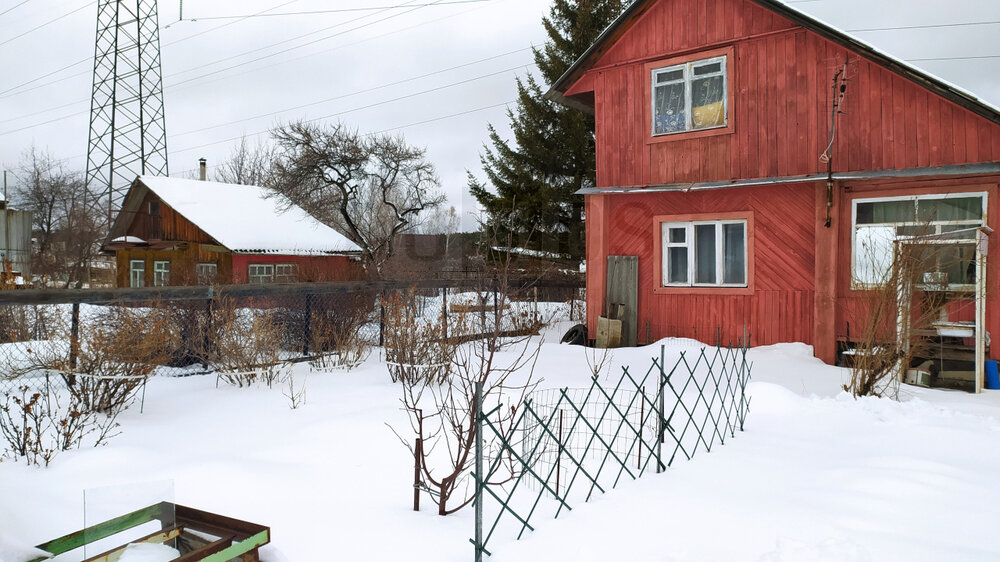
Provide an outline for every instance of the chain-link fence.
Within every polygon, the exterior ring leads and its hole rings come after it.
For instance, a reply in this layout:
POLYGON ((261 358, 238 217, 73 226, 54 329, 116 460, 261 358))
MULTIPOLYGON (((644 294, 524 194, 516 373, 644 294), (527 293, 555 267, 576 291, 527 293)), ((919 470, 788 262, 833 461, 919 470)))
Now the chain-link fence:
MULTIPOLYGON (((418 317, 448 316, 454 309, 485 311, 509 300, 529 303, 543 293, 547 298, 564 297, 568 302, 579 298, 580 280, 507 280, 502 284, 491 278, 392 282, 310 283, 264 286, 186 287, 92 290, 0 291, 0 428, 7 443, 23 454, 33 446, 44 453, 38 462, 48 462, 44 450, 60 450, 79 442, 79 436, 66 437, 65 426, 88 414, 112 414, 110 418, 137 401, 141 407, 148 378, 154 374, 179 376, 215 372, 219 380, 241 386, 261 381, 271 385, 292 362, 308 361, 315 372, 349 369, 363 362, 373 346, 382 346, 385 339, 386 306, 403 298, 417 307, 418 317), (507 298, 497 298, 501 286, 507 298), (46 434, 51 442, 38 442, 46 434)), ((460 314, 445 326, 457 331, 460 314)), ((103 428, 96 437, 106 436, 103 428)))

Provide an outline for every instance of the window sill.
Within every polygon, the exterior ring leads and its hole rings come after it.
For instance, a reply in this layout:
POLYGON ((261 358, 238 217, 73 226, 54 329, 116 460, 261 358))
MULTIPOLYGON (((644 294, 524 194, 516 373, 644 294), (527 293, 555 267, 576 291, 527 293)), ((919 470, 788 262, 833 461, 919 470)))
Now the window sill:
POLYGON ((733 134, 735 132, 732 123, 725 126, 689 131, 662 134, 649 137, 646 141, 647 145, 678 141, 733 134))
POLYGON ((662 286, 653 288, 653 294, 674 295, 707 295, 720 296, 743 295, 752 295, 754 291, 752 286, 741 287, 725 286, 714 287, 694 286, 662 286))

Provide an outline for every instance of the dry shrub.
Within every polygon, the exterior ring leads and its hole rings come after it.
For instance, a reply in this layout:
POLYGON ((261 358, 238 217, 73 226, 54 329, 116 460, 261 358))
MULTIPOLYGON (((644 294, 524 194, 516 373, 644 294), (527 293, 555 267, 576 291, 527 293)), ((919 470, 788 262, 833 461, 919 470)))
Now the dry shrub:
POLYGON ((206 354, 209 363, 215 366, 220 378, 228 383, 241 387, 249 386, 259 381, 272 385, 281 375, 280 360, 283 331, 280 324, 276 321, 274 311, 254 309, 252 300, 246 308, 237 307, 233 299, 222 299, 214 312, 210 339, 211 345, 206 354))
POLYGON ((75 356, 65 357, 51 366, 55 369, 66 373, 69 388, 84 409, 102 412, 111 415, 126 409, 143 383, 156 367, 169 362, 172 350, 178 347, 179 336, 176 325, 171 321, 171 311, 160 305, 137 308, 116 305, 109 307, 97 317, 82 323, 75 356))
POLYGON ((883 396, 898 397, 899 383, 906 371, 928 355, 932 344, 926 335, 933 332, 933 323, 940 319, 948 304, 947 279, 939 277, 936 272, 944 271, 958 264, 942 262, 942 246, 934 243, 896 242, 893 261, 877 281, 864 290, 862 307, 865 315, 861 324, 862 330, 856 345, 851 372, 851 382, 843 387, 854 396, 883 396))
POLYGON ((117 413, 107 414, 90 409, 81 403, 79 393, 70 393, 66 407, 61 406, 65 397, 47 385, 44 390, 22 385, 6 389, 0 396, 0 435, 7 442, 1 456, 13 459, 22 458, 30 464, 47 466, 58 452, 78 448, 86 442, 93 446, 99 446, 115 435, 117 413))
POLYGON ((309 350, 319 355, 309 363, 314 370, 352 369, 364 361, 370 352, 371 343, 365 336, 365 329, 372 319, 374 298, 367 293, 348 294, 327 296, 319 303, 314 302, 311 308, 309 350))
POLYGON ((414 290, 397 293, 382 300, 385 309, 384 328, 384 345, 388 370, 393 382, 403 382, 408 384, 424 381, 431 383, 441 383, 446 379, 453 354, 455 349, 448 336, 456 337, 455 331, 461 324, 456 324, 447 331, 444 317, 428 318, 422 314, 419 298, 414 290))

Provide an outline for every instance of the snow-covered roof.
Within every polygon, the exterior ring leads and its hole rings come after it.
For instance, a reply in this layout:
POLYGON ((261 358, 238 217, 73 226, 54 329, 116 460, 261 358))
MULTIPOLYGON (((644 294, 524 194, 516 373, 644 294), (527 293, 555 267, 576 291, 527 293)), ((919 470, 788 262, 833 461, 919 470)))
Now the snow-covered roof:
POLYGON ((261 253, 304 254, 360 252, 360 247, 335 230, 323 224, 294 203, 283 210, 283 200, 272 191, 263 187, 165 177, 141 176, 136 180, 154 193, 166 204, 231 251, 241 253, 261 253))

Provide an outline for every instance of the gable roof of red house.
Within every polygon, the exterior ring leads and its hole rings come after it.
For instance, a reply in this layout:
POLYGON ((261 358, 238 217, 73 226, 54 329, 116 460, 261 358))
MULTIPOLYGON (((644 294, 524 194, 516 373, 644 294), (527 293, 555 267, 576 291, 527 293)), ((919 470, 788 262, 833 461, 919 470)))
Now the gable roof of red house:
POLYGON ((335 230, 320 222, 297 205, 287 203, 287 208, 274 192, 264 187, 164 177, 140 176, 132 184, 109 235, 111 240, 126 236, 129 221, 149 191, 153 192, 167 205, 226 248, 236 253, 271 253, 287 255, 306 254, 336 254, 360 252, 360 247, 335 230))
MULTIPOLYGON (((987 119, 1000 124, 1000 108, 981 100, 972 93, 892 56, 853 36, 777 0, 744 0, 761 6, 789 20, 916 82, 925 88, 987 119)), ((591 113, 594 99, 585 92, 574 92, 573 88, 589 69, 602 58, 621 36, 654 5, 668 0, 635 0, 598 38, 596 42, 552 85, 547 95, 550 99, 591 113)))

